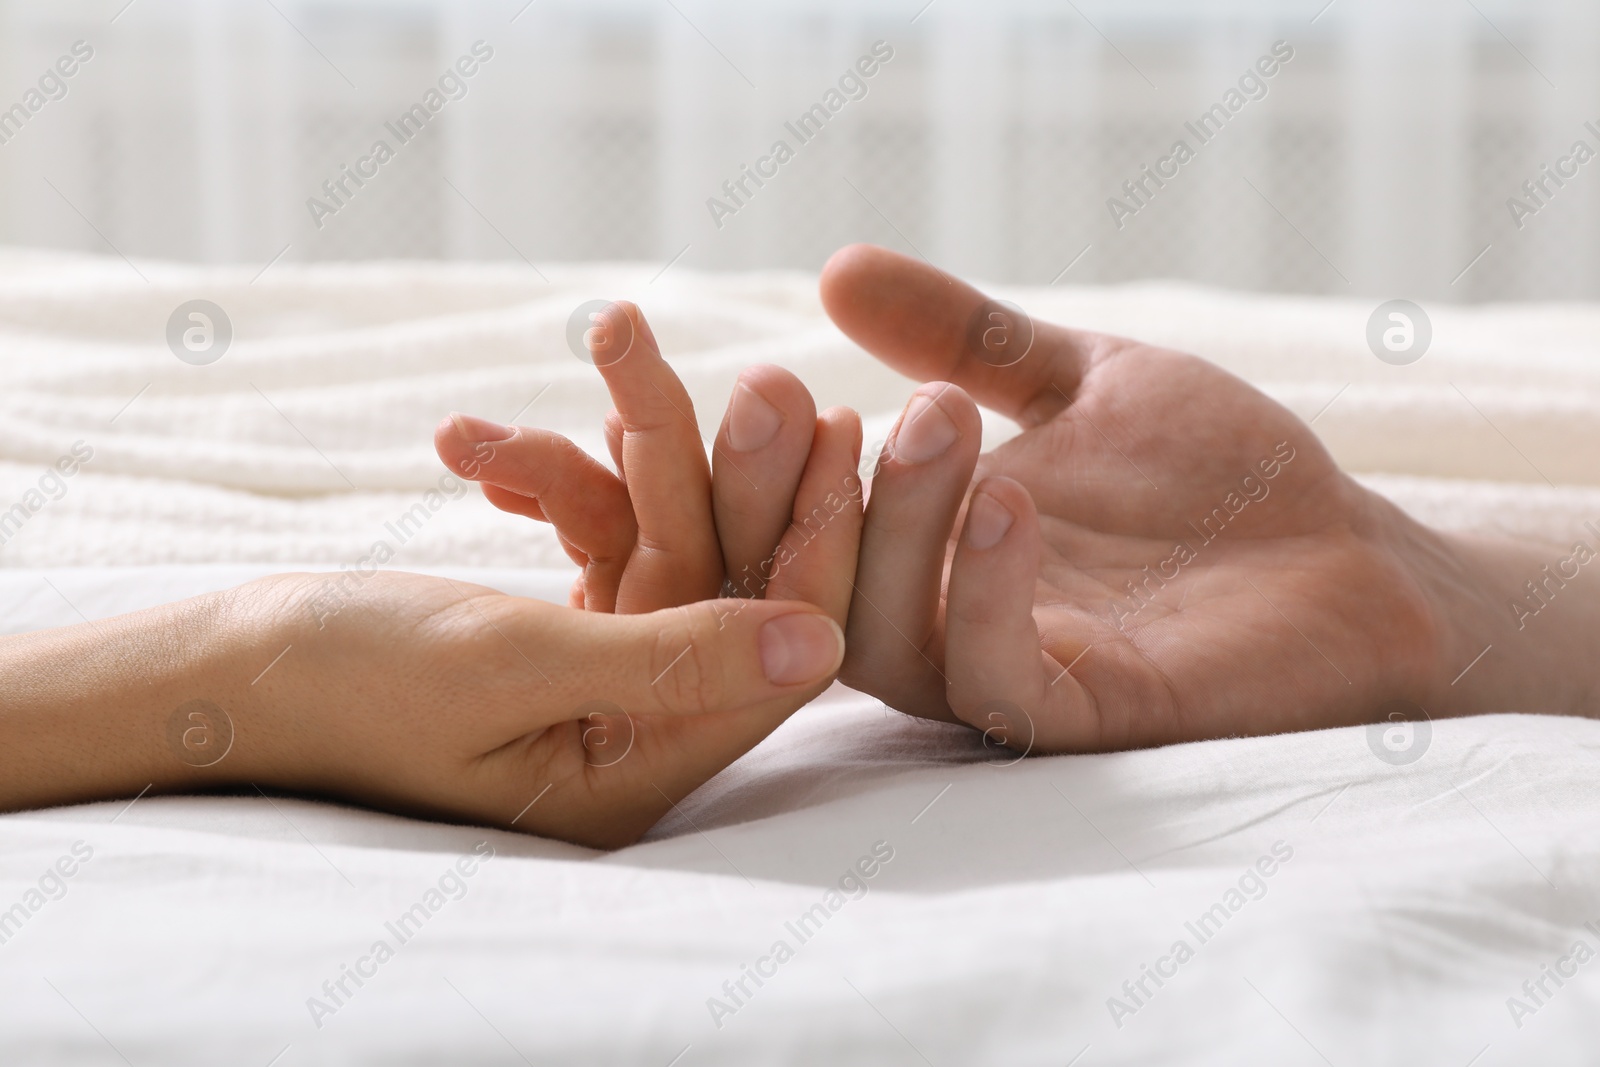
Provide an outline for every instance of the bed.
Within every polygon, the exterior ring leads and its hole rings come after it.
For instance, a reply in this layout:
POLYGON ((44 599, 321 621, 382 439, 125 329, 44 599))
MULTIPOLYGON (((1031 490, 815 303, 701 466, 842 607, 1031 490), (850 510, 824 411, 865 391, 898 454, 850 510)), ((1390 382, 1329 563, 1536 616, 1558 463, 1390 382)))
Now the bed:
MULTIPOLYGON (((431 823, 250 790, 195 797, 146 797, 0 816, 0 1058, 9 1063, 94 1064, 866 1064, 1499 1064, 1592 1062, 1600 967, 1600 723, 1537 714, 1541 709, 1428 724, 1409 763, 1386 759, 1368 727, 1217 741, 1106 755, 1018 759, 963 728, 909 719, 838 685, 691 797, 636 846, 608 854, 486 828, 431 823)), ((549 426, 602 454, 603 387, 566 344, 567 317, 584 299, 628 297, 641 303, 706 422, 716 422, 737 369, 758 360, 789 365, 828 403, 862 409, 871 449, 912 387, 856 350, 822 316, 811 277, 787 272, 714 275, 625 264, 533 271, 524 266, 405 264, 196 269, 11 251, 0 256, 0 513, 41 490, 0 547, 0 632, 18 632, 102 617, 287 569, 337 569, 360 558, 444 473, 429 448, 431 426, 450 408, 549 426), (177 360, 164 341, 173 309, 199 298, 225 310, 234 340, 205 366, 177 360), (93 451, 58 492, 40 478, 80 442, 93 451)), ((1197 351, 1251 380, 1304 415, 1348 469, 1429 523, 1571 541, 1600 516, 1600 308, 1584 306, 1431 307, 1432 350, 1406 368, 1379 362, 1364 341, 1373 301, 1250 296, 1173 285, 997 290, 1034 314, 1197 351)), ((494 511, 474 492, 428 513, 390 564, 560 601, 572 576, 547 530, 494 511)))

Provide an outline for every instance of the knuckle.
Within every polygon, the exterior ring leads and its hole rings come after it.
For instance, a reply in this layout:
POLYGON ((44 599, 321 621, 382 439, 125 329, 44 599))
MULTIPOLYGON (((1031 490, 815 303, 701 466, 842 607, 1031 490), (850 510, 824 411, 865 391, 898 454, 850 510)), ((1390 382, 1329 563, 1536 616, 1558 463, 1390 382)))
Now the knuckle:
POLYGON ((721 620, 712 602, 701 602, 673 609, 674 623, 663 627, 657 634, 652 653, 652 687, 657 701, 666 711, 691 712, 719 708, 727 687, 716 647, 721 620))
POLYGON ((562 436, 542 431, 519 431, 519 437, 515 439, 516 448, 507 448, 500 465, 505 475, 515 478, 517 484, 516 491, 537 498, 550 494, 555 484, 569 472, 577 447, 562 436))

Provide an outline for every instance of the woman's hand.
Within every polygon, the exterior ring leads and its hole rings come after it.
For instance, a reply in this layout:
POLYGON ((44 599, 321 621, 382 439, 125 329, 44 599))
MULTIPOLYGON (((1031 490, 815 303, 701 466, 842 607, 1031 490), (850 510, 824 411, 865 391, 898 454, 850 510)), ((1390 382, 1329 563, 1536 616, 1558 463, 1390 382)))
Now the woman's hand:
POLYGON ((790 374, 771 367, 747 372, 717 441, 717 463, 709 470, 687 396, 632 305, 613 305, 638 338, 628 359, 601 368, 618 406, 607 432, 624 481, 557 435, 457 416, 439 427, 438 449, 452 469, 485 482, 486 496, 506 510, 555 522, 570 555, 584 568, 566 608, 443 579, 393 572, 275 576, 231 591, 116 619, 0 641, 0 684, 17 697, 0 723, 0 806, 12 808, 245 782, 336 797, 385 809, 521 829, 601 848, 633 842, 682 798, 754 745, 829 684, 841 661, 862 519, 859 420, 845 408, 816 415, 809 395, 790 374), (728 580, 737 597, 714 600, 728 580))
MULTIPOLYGON (((796 557, 793 582, 815 599, 762 602, 715 600, 628 616, 584 612, 442 579, 397 573, 376 573, 331 617, 317 594, 326 579, 296 575, 271 578, 239 591, 235 611, 282 620, 275 629, 290 651, 256 686, 259 704, 245 724, 263 723, 272 760, 266 779, 285 788, 336 795, 371 806, 521 829, 601 848, 634 841, 676 803, 759 741, 830 682, 842 657, 842 630, 823 604, 842 618, 857 535, 846 518, 796 557)), ((237 747, 243 757, 251 737, 242 729, 237 747)), ((824 457, 848 465, 848 450, 824 457)))
MULTIPOLYGON (((631 617, 587 613, 439 578, 380 571, 332 595, 326 574, 279 575, 234 590, 112 619, 0 640, 0 682, 9 694, 0 732, 0 807, 8 809, 243 783, 333 797, 394 811, 521 829, 601 848, 631 843, 679 800, 758 741, 829 683, 842 656, 842 633, 829 612, 801 601, 710 601, 631 617)), ((842 617, 857 534, 843 518, 795 557, 791 580, 842 617)), ((830 457, 849 470, 850 454, 843 449, 830 457)))
POLYGON ((844 332, 895 369, 924 381, 896 430, 872 486, 841 680, 911 714, 964 721, 1025 750, 1103 749, 1375 721, 1385 704, 1408 702, 1436 715, 1515 709, 1573 711, 1593 695, 1593 657, 1572 646, 1575 634, 1600 632, 1598 598, 1573 591, 1552 602, 1537 641, 1520 634, 1510 605, 1544 564, 1570 553, 1447 537, 1422 526, 1341 472, 1305 422, 1253 388, 1204 360, 1132 341, 1031 322, 921 262, 868 245, 836 253, 822 274, 823 305, 844 332), (1022 424, 1021 435, 980 457, 980 421, 969 394, 1022 424))

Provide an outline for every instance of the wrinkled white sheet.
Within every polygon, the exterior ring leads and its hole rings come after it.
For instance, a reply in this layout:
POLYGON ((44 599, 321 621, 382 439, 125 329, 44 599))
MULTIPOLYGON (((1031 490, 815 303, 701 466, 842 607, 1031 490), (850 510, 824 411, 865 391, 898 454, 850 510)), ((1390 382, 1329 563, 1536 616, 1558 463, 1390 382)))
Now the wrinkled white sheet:
MULTIPOLYGON (((643 844, 608 855, 498 831, 432 824, 322 803, 255 796, 148 798, 0 817, 0 907, 14 903, 80 840, 93 855, 0 949, 5 1062, 84 1064, 144 1064, 372 1064, 670 1064, 940 1064, 1195 1063, 1466 1065, 1592 1062, 1599 962, 1582 968, 1517 1027, 1506 1002, 1580 940, 1600 950, 1600 839, 1600 723, 1530 715, 1436 722, 1426 755, 1406 768, 1376 760, 1362 728, 1215 742, 1112 755, 1014 759, 963 729, 911 720, 837 688, 692 797, 643 844), (482 841, 495 851, 405 944, 386 929, 482 841), (336 1010, 316 1024, 308 1000, 384 939, 398 950, 336 1010), (1195 953, 1128 1015, 1106 1005, 1182 939, 1195 953), (790 929, 877 846, 893 855, 827 916, 790 929), (723 990, 783 940, 795 951, 772 974, 737 1005, 723 990), (1228 916, 1190 930, 1219 902, 1228 916), (1291 853, 1261 878, 1256 863, 1291 853)), ((11 574, 0 583, 7 598, 46 577, 91 615, 241 581, 264 568, 207 567, 117 572, 97 595, 91 570, 11 574)), ((453 571, 524 593, 560 594, 564 573, 453 571)), ((49 614, 41 597, 28 621, 65 621, 49 614)))
MULTIPOLYGON (((1437 722, 1423 758, 1395 767, 1374 757, 1364 728, 1223 741, 1111 755, 1012 760, 964 729, 910 720, 838 687, 693 796, 639 846, 606 855, 536 839, 257 794, 127 801, 0 816, 0 1062, 66 1064, 927 1064, 1500 1064, 1593 1062, 1600 977, 1600 865, 1600 723, 1524 715, 1437 722), (337 1003, 323 990, 382 939, 396 950, 337 1003), (441 906, 401 944, 391 925, 433 889, 441 906)), ((711 278, 617 267, 555 273, 549 287, 518 270, 419 266, 273 270, 252 287, 246 274, 157 269, 148 287, 119 265, 20 258, 0 267, 0 490, 14 500, 73 439, 93 440, 96 458, 0 552, 0 633, 69 623, 228 585, 278 568, 351 562, 437 478, 426 436, 440 410, 457 406, 501 417, 554 382, 525 418, 593 437, 603 392, 559 340, 568 310, 599 293, 640 298, 711 424, 737 367, 762 359, 793 365, 825 402, 861 404, 880 432, 911 387, 852 351, 820 318, 809 279, 788 275, 711 278), (198 294, 234 308, 236 351, 208 369, 178 365, 158 341, 170 308, 198 294)), ((1435 310, 1435 352, 1411 369, 1379 365, 1361 346, 1366 305, 1144 288, 1006 293, 1036 313, 1162 340, 1217 358, 1311 415, 1340 458, 1421 516, 1453 526, 1565 535, 1600 512, 1600 311, 1590 308, 1435 310)), ((560 600, 568 581, 547 540, 471 495, 439 513, 396 563, 560 600)))

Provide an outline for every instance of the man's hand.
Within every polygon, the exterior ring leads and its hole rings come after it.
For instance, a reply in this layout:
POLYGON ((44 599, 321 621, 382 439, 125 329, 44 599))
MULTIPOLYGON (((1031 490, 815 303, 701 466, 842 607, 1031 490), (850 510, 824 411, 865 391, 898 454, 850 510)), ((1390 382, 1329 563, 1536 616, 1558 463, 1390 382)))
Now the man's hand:
POLYGON ((832 257, 820 282, 824 306, 843 331, 887 364, 923 382, 892 437, 871 489, 841 680, 911 714, 968 722, 1019 749, 1051 751, 1118 748, 1238 734, 1259 734, 1370 721, 1390 701, 1412 701, 1436 716, 1509 707, 1545 691, 1561 711, 1574 695, 1550 685, 1517 687, 1502 666, 1486 660, 1468 686, 1450 683, 1487 645, 1510 636, 1498 581, 1511 596, 1522 582, 1514 551, 1437 535, 1345 476, 1301 419, 1248 385, 1202 359, 1122 339, 1021 320, 977 291, 922 263, 872 246, 852 246, 832 257), (970 397, 1020 422, 1022 434, 980 457, 980 420, 970 397))

